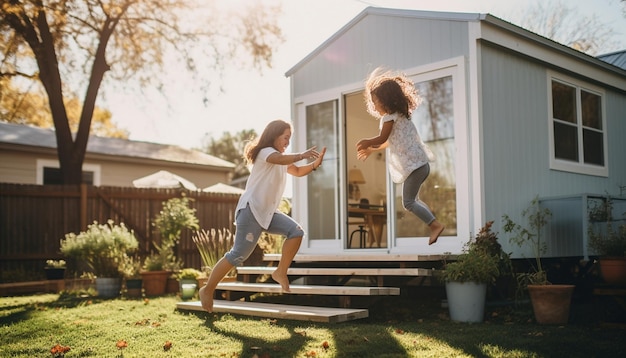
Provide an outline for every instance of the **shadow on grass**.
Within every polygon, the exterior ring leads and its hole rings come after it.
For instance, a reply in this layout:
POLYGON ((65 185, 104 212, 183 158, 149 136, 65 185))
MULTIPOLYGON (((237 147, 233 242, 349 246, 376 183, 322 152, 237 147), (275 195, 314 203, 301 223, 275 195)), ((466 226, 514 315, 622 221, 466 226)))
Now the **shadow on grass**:
MULTIPOLYGON (((367 319, 335 324, 314 324, 331 332, 337 356, 382 357, 398 357, 432 355, 437 349, 463 356, 480 357, 506 356, 511 357, 601 357, 626 356, 626 340, 623 339, 626 329, 623 319, 624 309, 615 300, 604 297, 577 299, 572 303, 570 322, 564 326, 540 325, 534 322, 532 308, 527 300, 517 304, 488 305, 484 323, 470 324, 450 321, 447 308, 441 307, 441 299, 446 297, 442 292, 421 290, 419 295, 410 297, 406 296, 388 297, 371 302, 366 299, 353 299, 353 306, 368 308, 371 315, 367 319)), ((285 344, 291 347, 288 351, 278 353, 268 350, 269 357, 284 356, 300 351, 308 340, 298 340, 290 339, 280 343, 280 348, 285 344)), ((331 307, 332 301, 328 298, 310 297, 310 302, 303 303, 303 297, 299 295, 297 303, 331 307)), ((272 297, 257 297, 257 301, 290 304, 294 296, 284 295, 272 297)), ((293 333, 296 327, 308 324, 277 320, 293 333)), ((247 337, 231 332, 218 332, 245 341, 247 337)), ((272 347, 271 342, 254 341, 253 345, 263 347, 272 347)))

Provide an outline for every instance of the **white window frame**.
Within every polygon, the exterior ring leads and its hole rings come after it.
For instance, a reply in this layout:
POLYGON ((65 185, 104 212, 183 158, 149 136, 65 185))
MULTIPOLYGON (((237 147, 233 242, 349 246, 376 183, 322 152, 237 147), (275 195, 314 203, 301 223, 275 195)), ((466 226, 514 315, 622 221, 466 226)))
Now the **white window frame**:
POLYGON ((548 101, 548 127, 550 159, 550 169, 581 174, 597 176, 608 177, 608 150, 605 100, 606 96, 605 91, 601 88, 571 77, 557 73, 552 71, 548 71, 547 79, 548 101), (578 120, 576 124, 578 135, 578 145, 580 156, 577 162, 570 161, 559 159, 555 157, 554 126, 552 92, 552 81, 556 81, 575 88, 576 90, 576 110, 578 120), (580 97, 581 90, 596 94, 600 97, 602 117, 601 119, 602 123, 604 165, 601 166, 584 163, 583 138, 583 130, 580 97))
MULTIPOLYGON (((37 159, 36 164, 36 184, 40 185, 44 185, 44 168, 60 168, 59 160, 37 159)), ((92 172, 93 174, 93 186, 101 186, 101 165, 95 164, 84 163, 81 171, 92 172)))

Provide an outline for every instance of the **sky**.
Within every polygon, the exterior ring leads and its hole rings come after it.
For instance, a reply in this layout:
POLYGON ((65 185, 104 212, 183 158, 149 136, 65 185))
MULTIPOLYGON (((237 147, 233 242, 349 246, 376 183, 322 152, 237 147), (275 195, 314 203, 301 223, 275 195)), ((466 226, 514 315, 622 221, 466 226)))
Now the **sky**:
MULTIPOLYGON (((130 132, 130 139, 134 140, 176 145, 187 148, 202 148, 207 138, 220 138, 224 132, 236 133, 242 130, 254 129, 259 135, 267 123, 275 119, 291 120, 290 109, 290 85, 285 73, 361 12, 368 6, 435 11, 481 13, 488 13, 510 21, 540 0, 374 0, 367 1, 349 0, 255 0, 282 4, 282 12, 279 19, 285 41, 274 53, 273 68, 261 71, 252 69, 242 70, 233 66, 225 69, 221 77, 214 79, 224 91, 210 94, 208 103, 203 102, 203 93, 190 90, 189 80, 177 75, 177 64, 172 64, 164 75, 171 79, 168 83, 166 98, 156 93, 138 94, 129 90, 108 94, 103 102, 97 104, 112 111, 112 119, 118 126, 130 132)), ((623 4, 618 0, 561 0, 579 16, 595 14, 617 33, 615 39, 618 43, 618 47, 599 52, 605 53, 626 48, 626 17, 622 14, 623 4)), ((558 2, 559 0, 543 0, 543 2, 558 2)))

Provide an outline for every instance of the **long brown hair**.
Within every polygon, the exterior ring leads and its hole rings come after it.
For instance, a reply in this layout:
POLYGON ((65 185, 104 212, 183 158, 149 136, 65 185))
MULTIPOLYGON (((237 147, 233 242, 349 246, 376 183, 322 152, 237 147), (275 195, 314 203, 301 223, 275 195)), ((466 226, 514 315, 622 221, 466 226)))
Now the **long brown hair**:
POLYGON ((261 136, 254 139, 245 146, 244 151, 244 158, 247 160, 248 164, 253 164, 257 156, 261 149, 273 146, 274 142, 279 136, 283 134, 286 129, 291 129, 291 124, 283 120, 278 119, 271 122, 266 126, 261 136))
POLYGON ((412 111, 418 106, 421 101, 413 82, 405 75, 401 73, 389 71, 379 67, 372 72, 366 81, 365 88, 365 99, 367 107, 367 111, 373 116, 377 117, 380 115, 375 109, 372 96, 375 96, 380 102, 382 106, 388 114, 399 113, 403 114, 406 118, 410 118, 412 111))

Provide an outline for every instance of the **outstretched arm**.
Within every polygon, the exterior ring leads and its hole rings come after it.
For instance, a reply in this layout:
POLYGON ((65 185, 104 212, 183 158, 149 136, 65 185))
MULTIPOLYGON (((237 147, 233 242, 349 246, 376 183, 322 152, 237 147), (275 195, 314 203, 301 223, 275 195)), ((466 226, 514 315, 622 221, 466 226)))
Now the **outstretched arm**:
POLYGON ((323 147, 321 151, 318 154, 314 161, 305 165, 301 166, 297 166, 294 164, 289 165, 287 169, 288 173, 294 176, 301 177, 311 173, 317 169, 322 163, 324 156, 326 152, 326 147, 323 147))
POLYGON ((378 136, 370 138, 362 139, 358 142, 356 146, 357 152, 357 159, 362 160, 366 160, 373 151, 384 149, 387 147, 388 143, 387 141, 389 137, 394 121, 388 121, 383 123, 383 125, 378 136))
POLYGON ((274 164, 285 165, 291 165, 294 163, 304 159, 314 159, 319 157, 320 153, 316 151, 317 146, 314 146, 301 153, 288 154, 284 154, 279 152, 275 152, 271 154, 267 157, 267 162, 274 164))

